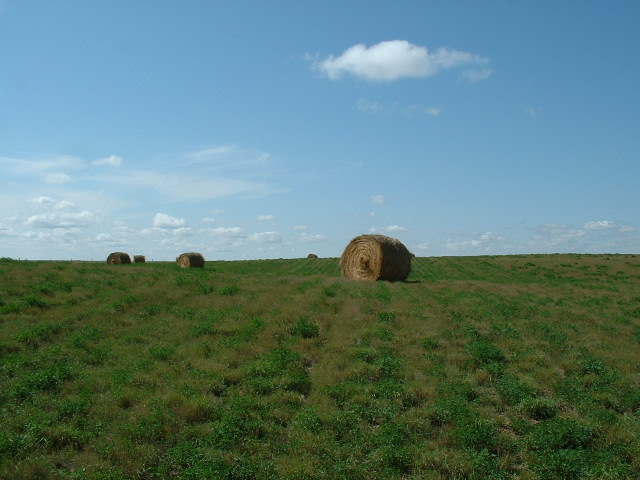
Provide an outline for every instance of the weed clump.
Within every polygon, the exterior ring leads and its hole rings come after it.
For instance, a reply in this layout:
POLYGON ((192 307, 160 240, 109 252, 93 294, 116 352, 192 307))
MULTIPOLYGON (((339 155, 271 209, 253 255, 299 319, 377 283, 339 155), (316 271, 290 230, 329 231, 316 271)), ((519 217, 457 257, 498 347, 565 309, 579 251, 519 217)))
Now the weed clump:
POLYGON ((318 337, 319 333, 319 327, 309 316, 303 316, 291 329, 291 334, 295 336, 299 336, 303 338, 308 339, 318 337))

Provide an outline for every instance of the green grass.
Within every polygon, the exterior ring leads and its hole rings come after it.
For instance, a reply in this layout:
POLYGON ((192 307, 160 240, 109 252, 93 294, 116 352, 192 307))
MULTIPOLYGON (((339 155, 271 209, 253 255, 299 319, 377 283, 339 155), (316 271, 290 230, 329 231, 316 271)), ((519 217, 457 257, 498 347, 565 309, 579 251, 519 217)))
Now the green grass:
POLYGON ((179 269, 175 263, 148 263, 116 266, 89 262, 29 262, 0 258, 0 478, 23 479, 372 479, 625 479, 639 476, 640 461, 640 256, 631 255, 531 255, 525 256, 416 258, 408 281, 397 283, 348 281, 341 277, 338 259, 314 259, 208 262, 203 269, 179 269))

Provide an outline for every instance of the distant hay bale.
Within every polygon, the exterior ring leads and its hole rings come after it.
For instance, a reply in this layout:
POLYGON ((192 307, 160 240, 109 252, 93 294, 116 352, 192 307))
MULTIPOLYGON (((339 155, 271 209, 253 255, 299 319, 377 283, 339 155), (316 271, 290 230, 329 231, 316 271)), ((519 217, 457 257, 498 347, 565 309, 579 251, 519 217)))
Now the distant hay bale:
POLYGON ((193 252, 188 252, 180 255, 177 260, 178 263, 181 268, 194 268, 192 267, 204 268, 205 260, 201 253, 193 252))
POLYGON ((131 264, 131 259, 129 255, 129 254, 122 252, 113 252, 108 256, 107 260, 107 264, 131 264))
POLYGON ((310 253, 307 257, 307 258, 312 259, 318 258, 318 255, 314 254, 315 253, 310 253))
POLYGON ((341 262, 343 269, 343 274, 347 279, 370 280, 402 281, 407 278, 411 270, 412 255, 408 250, 399 240, 383 235, 362 235, 353 239, 345 249, 341 257, 341 262))
POLYGON ((146 261, 146 257, 143 255, 134 255, 134 263, 145 263, 146 261))

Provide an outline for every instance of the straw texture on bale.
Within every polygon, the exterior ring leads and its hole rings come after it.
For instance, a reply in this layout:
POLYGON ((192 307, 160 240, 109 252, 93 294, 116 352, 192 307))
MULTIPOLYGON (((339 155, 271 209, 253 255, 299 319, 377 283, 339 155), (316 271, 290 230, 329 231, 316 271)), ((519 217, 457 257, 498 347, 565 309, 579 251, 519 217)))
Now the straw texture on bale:
POLYGON ((189 252, 179 255, 177 262, 181 268, 194 268, 192 267, 204 268, 205 260, 201 253, 194 252, 189 252))
POLYGON ((134 255, 134 263, 145 263, 146 261, 146 257, 143 255, 134 255))
POLYGON ((129 255, 129 254, 122 252, 114 252, 110 254, 109 255, 107 259, 107 264, 129 264, 131 263, 131 259, 129 255))
POLYGON ((410 272, 412 255, 404 245, 399 240, 383 235, 362 235, 353 239, 346 247, 341 257, 341 263, 344 276, 349 279, 366 280, 374 280, 401 281, 406 279, 410 272))

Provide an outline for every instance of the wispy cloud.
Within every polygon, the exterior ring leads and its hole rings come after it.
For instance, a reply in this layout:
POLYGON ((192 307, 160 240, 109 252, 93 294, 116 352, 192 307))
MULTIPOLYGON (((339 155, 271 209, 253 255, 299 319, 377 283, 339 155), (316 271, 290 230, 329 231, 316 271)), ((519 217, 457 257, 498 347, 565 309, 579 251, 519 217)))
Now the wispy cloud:
POLYGON ((606 220, 602 221, 591 221, 586 223, 583 228, 586 230, 609 230, 617 228, 615 222, 606 220))
POLYGON ((59 172, 61 173, 54 173, 45 175, 44 179, 47 184, 58 184, 62 185, 63 184, 72 183, 73 181, 71 177, 65 173, 59 172))
POLYGON ((300 236, 300 241, 306 243, 321 243, 326 241, 327 237, 323 235, 315 234, 317 235, 310 235, 303 232, 300 236))
POLYGON ((267 243, 282 243, 283 239, 281 235, 277 232, 271 231, 260 233, 250 235, 249 239, 257 242, 262 244, 267 243))
POLYGON ((363 44, 358 44, 351 47, 338 56, 331 55, 323 60, 314 59, 313 67, 332 80, 339 80, 346 74, 350 74, 356 77, 372 81, 388 82, 404 78, 423 78, 435 75, 444 70, 467 65, 474 65, 483 67, 462 73, 471 81, 477 81, 488 77, 492 72, 487 66, 490 60, 479 55, 448 48, 440 48, 431 53, 426 47, 414 45, 405 40, 393 40, 379 43, 370 47, 363 44))
POLYGON ((386 203, 386 197, 383 195, 379 194, 371 197, 371 200, 374 205, 381 205, 386 203))
POLYGON ((257 218, 258 221, 267 221, 275 219, 275 215, 271 214, 268 214, 264 215, 259 215, 257 218))
POLYGON ((470 253, 474 252, 487 253, 497 249, 500 244, 506 240, 503 236, 491 232, 487 232, 477 237, 466 240, 450 242, 446 244, 446 249, 457 254, 469 252, 470 253))
POLYGON ((420 114, 423 114, 431 116, 439 116, 442 110, 441 108, 435 107, 426 107, 416 104, 409 104, 404 106, 397 102, 393 102, 389 104, 383 104, 375 100, 368 100, 364 98, 359 98, 356 103, 356 107, 359 111, 372 114, 391 114, 400 113, 407 117, 414 117, 420 114))
POLYGON ((123 161, 122 157, 114 155, 111 155, 111 156, 93 161, 92 164, 98 166, 121 166, 123 162, 123 161))

